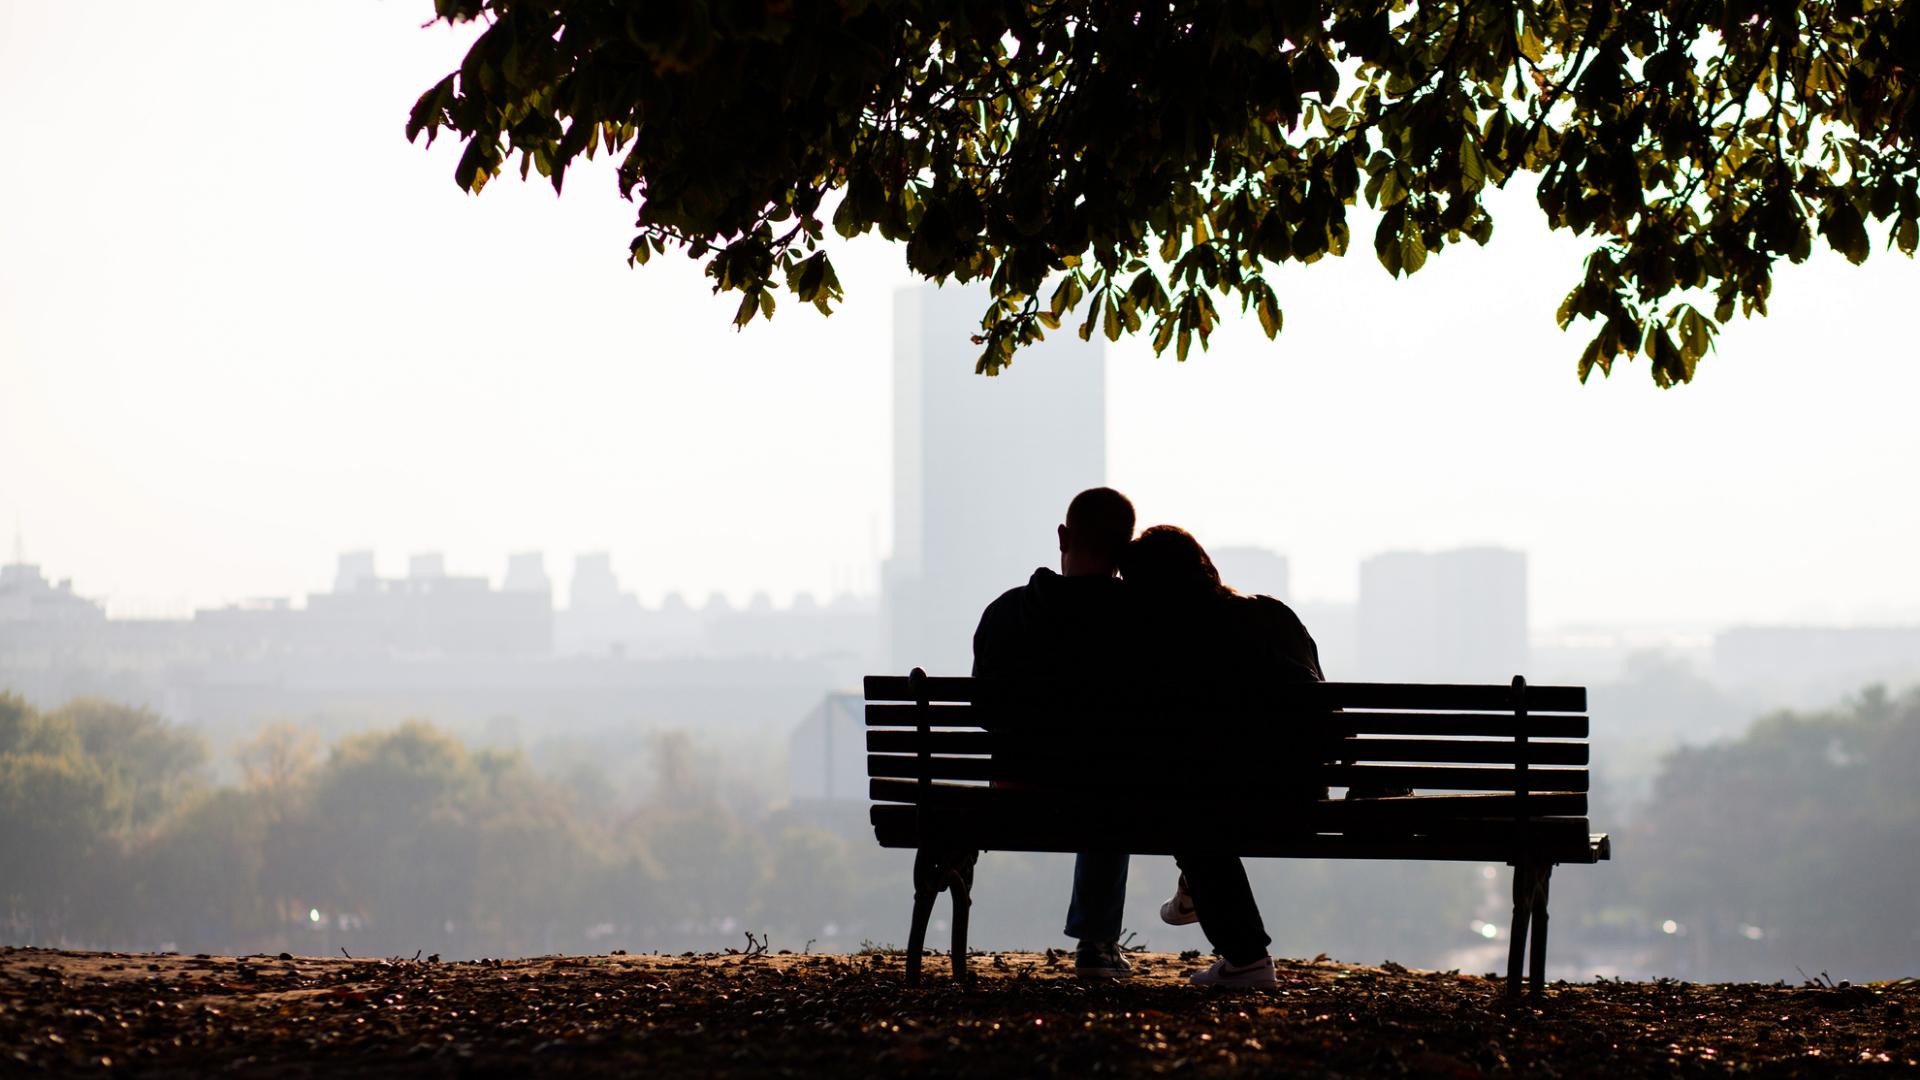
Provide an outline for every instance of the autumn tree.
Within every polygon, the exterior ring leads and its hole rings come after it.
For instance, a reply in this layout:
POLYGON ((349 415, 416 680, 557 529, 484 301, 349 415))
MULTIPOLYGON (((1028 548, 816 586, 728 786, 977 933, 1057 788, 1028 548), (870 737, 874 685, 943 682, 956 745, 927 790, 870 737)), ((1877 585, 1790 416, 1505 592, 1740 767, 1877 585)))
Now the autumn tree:
POLYGON ((1151 4, 1080 0, 869 0, 709 4, 696 0, 434 0, 438 19, 487 23, 460 66, 421 95, 406 126, 410 139, 448 131, 465 142, 454 180, 475 193, 508 166, 548 178, 557 191, 581 157, 616 156, 619 191, 638 206, 633 263, 671 250, 703 262, 715 290, 739 293, 738 324, 773 313, 778 290, 826 311, 843 295, 829 256, 834 240, 873 232, 904 245, 908 267, 931 280, 989 281, 993 300, 981 319, 979 371, 997 374, 1020 347, 1073 320, 1081 337, 1141 332, 1182 359, 1216 327, 1219 301, 1253 312, 1270 338, 1281 332, 1283 305, 1267 277, 1275 266, 1347 254, 1356 208, 1371 207, 1369 247, 1391 275, 1413 274, 1448 245, 1492 236, 1487 191, 1530 173, 1548 226, 1592 238, 1592 249, 1557 315, 1592 331, 1576 366, 1580 377, 1644 355, 1659 386, 1689 381, 1722 323, 1766 311, 1775 265, 1806 260, 1820 241, 1858 264, 1870 254, 1869 219, 1886 223, 1888 243, 1911 256, 1920 222, 1914 143, 1920 119, 1920 5, 1891 0, 1172 0, 1151 4))

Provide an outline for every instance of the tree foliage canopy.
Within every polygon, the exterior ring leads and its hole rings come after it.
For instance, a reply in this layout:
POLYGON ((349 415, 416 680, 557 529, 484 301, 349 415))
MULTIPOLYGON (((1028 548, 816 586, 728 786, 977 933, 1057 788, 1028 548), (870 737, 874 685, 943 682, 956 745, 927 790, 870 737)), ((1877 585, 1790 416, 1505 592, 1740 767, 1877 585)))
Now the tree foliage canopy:
POLYGON ((1020 346, 1073 319, 1082 337, 1141 332, 1182 358, 1217 325, 1216 299, 1255 313, 1269 338, 1280 333, 1283 304, 1266 278, 1275 265, 1347 253, 1354 208, 1374 208, 1373 252, 1392 275, 1413 273, 1449 244, 1491 237, 1486 191, 1530 172, 1547 222, 1595 241, 1558 321, 1593 320, 1578 375, 1644 354, 1660 386, 1689 381, 1721 323, 1765 310, 1775 262, 1806 260, 1817 236, 1856 264, 1869 255, 1868 218, 1889 223, 1889 242, 1911 256, 1920 224, 1915 155, 1920 98, 1920 5, 1891 0, 1172 0, 1151 4, 1082 0, 780 0, 738 4, 593 0, 434 0, 439 19, 488 23, 458 69, 421 95, 406 126, 410 139, 449 130, 465 141, 455 182, 476 193, 514 158, 556 186, 581 156, 617 155, 619 190, 639 205, 633 262, 673 249, 704 262, 716 290, 741 293, 737 323, 772 313, 779 288, 826 311, 841 295, 826 231, 903 241, 910 269, 933 280, 990 280, 994 299, 982 320, 980 371, 996 373, 1020 346))

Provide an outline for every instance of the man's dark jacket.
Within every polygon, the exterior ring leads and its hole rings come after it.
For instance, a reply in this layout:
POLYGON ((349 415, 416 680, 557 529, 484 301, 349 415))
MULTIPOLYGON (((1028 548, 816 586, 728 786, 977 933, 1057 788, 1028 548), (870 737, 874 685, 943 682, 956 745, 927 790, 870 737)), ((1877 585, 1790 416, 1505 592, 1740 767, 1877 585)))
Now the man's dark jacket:
POLYGON ((973 674, 978 677, 1010 678, 1083 676, 1093 679, 1124 666, 1134 620, 1126 585, 1112 576, 1063 576, 1049 569, 1036 569, 1027 584, 1009 590, 986 607, 975 633, 973 674))

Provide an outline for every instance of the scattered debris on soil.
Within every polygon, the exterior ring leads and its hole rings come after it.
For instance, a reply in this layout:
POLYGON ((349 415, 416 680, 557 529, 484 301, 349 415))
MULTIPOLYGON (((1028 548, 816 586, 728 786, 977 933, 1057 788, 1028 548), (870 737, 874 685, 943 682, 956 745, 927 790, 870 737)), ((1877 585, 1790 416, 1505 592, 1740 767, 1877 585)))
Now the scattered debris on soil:
POLYGON ((1206 992, 1184 982, 1197 963, 1166 954, 1132 954, 1135 979, 1082 984, 1061 954, 987 953, 973 958, 974 987, 954 984, 945 958, 932 958, 921 988, 905 987, 898 953, 585 956, 441 963, 432 958, 231 957, 69 952, 0 948, 0 1071, 281 1074, 516 1073, 542 1071, 720 1076, 856 1071, 872 1075, 1135 1075, 1176 1071, 1221 1075, 1249 1070, 1466 1077, 1498 1072, 1609 1077, 1745 1071, 1784 1077, 1865 1068, 1900 1074, 1920 1067, 1920 979, 1858 986, 1828 981, 1800 986, 1603 982, 1553 985, 1543 999, 1506 999, 1501 983, 1483 976, 1314 961, 1278 961, 1280 985, 1272 991, 1206 992))

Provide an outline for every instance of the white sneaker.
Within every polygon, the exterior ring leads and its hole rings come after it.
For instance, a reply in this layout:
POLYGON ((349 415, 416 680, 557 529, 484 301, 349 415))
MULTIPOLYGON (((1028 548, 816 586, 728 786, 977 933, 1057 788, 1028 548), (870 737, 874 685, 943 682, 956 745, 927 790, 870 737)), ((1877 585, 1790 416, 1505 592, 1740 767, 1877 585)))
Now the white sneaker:
POLYGON ((1276 985, 1276 976, 1271 956, 1262 956, 1260 960, 1243 966, 1233 966, 1224 957, 1205 970, 1193 973, 1189 980, 1199 986, 1227 988, 1270 988, 1276 985))
POLYGON ((1160 905, 1159 914, 1163 922, 1173 926, 1189 925, 1198 921, 1197 910, 1187 890, 1185 878, 1182 874, 1179 878, 1174 896, 1160 905))

